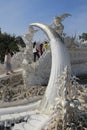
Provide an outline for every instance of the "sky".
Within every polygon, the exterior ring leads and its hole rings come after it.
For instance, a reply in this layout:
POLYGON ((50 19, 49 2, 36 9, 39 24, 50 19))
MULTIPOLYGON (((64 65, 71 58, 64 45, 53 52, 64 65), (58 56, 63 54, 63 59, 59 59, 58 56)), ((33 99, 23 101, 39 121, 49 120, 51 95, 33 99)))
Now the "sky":
MULTIPOLYGON (((36 23, 36 22, 40 23, 44 23, 48 25, 52 24, 55 16, 59 16, 65 13, 68 13, 72 15, 64 19, 64 21, 62 22, 64 26, 64 33, 65 33, 70 36, 76 35, 80 35, 84 32, 87 33, 87 0, 0 0, 0 27, 2 32, 4 33, 4 32, 8 33, 12 35, 15 34, 16 36, 21 35, 25 35, 23 34, 28 33, 28 28, 31 23, 36 23)), ((39 34, 37 37, 37 39, 43 39, 44 36, 39 34)))

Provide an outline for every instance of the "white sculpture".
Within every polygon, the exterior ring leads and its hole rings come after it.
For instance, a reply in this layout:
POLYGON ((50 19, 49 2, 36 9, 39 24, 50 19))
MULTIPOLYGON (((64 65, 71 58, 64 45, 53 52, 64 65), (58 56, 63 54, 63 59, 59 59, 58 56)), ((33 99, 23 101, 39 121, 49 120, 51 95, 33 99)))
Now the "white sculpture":
MULTIPOLYGON (((42 130, 52 130, 53 128, 56 130, 57 130, 57 126, 60 119, 63 121, 62 127, 63 129, 67 118, 68 119, 69 119, 67 113, 70 108, 70 107, 72 107, 71 99, 73 102, 74 105, 74 101, 73 100, 78 101, 74 98, 76 98, 76 95, 74 96, 76 90, 71 88, 71 86, 69 86, 68 85, 70 81, 71 68, 69 56, 67 49, 65 46, 65 45, 58 36, 56 32, 50 27, 46 25, 39 23, 34 23, 30 25, 30 27, 34 26, 42 29, 46 34, 47 35, 50 42, 52 53, 52 64, 50 77, 48 85, 44 96, 42 100, 41 101, 35 102, 26 106, 22 106, 7 108, 0 109, 0 117, 1 123, 4 123, 4 127, 5 126, 9 125, 11 128, 11 124, 13 123, 15 124, 13 128, 13 130, 19 129, 20 130, 42 130), (72 91, 72 97, 71 94, 69 96, 69 89, 71 89, 72 91), (52 123, 53 121, 53 125, 52 123)), ((25 69, 25 75, 27 74, 26 72, 26 68, 22 68, 25 69)), ((73 106, 73 111, 75 107, 76 106, 73 106)), ((25 67, 25 64, 24 65, 25 67)), ((26 66, 27 68, 27 65, 26 66)))
POLYGON ((25 78, 24 82, 25 86, 27 84, 27 80, 26 80, 28 76, 28 67, 27 67, 31 62, 32 64, 33 59, 32 52, 32 39, 34 35, 34 33, 38 30, 34 30, 33 27, 29 27, 29 33, 24 35, 24 38, 28 41, 24 42, 26 43, 26 47, 24 53, 24 58, 22 63, 22 67, 25 68, 23 72, 23 77, 25 78))
POLYGON ((69 14, 63 14, 59 16, 55 16, 53 23, 55 31, 60 35, 62 35, 64 28, 63 23, 62 25, 62 21, 67 17, 72 15, 69 14))
MULTIPOLYGON (((41 57, 37 64, 34 65, 34 64, 31 65, 29 64, 33 62, 32 45, 32 40, 34 33, 38 30, 34 30, 34 28, 33 27, 29 27, 29 33, 24 35, 26 40, 26 48, 24 53, 20 53, 20 52, 14 55, 12 59, 12 64, 13 68, 15 68, 20 67, 20 66, 22 63, 22 61, 26 64, 28 68, 31 68, 27 70, 27 73, 29 73, 32 75, 28 77, 28 76, 29 75, 25 76, 28 80, 30 84, 28 85, 36 85, 34 84, 40 85, 47 84, 49 78, 51 67, 51 60, 50 51, 45 57, 45 55, 41 57), (41 70, 40 72, 38 68, 42 69, 41 70), (34 83, 33 80, 32 80, 33 78, 31 77, 34 77, 34 83), (37 79, 36 77, 35 75, 37 75, 37 79), (24 59, 25 59, 24 62, 23 59, 24 59), (22 58, 25 57, 27 58, 22 58), (44 67, 43 65, 44 63, 44 67), (39 79, 39 83, 38 81, 39 79)), ((87 46, 82 44, 78 41, 77 42, 76 35, 72 37, 68 36, 64 36, 64 32, 63 35, 60 35, 64 41, 65 45, 66 45, 69 51, 70 57, 71 66, 71 70, 72 74, 77 75, 82 75, 87 74, 87 64, 86 66, 87 58, 87 46)), ((52 28, 56 30, 58 34, 61 34, 63 31, 62 25, 62 21, 67 17, 71 15, 69 14, 63 14, 59 16, 55 16, 56 19, 54 19, 53 26, 52 28), (60 29, 61 27, 62 29, 62 30, 60 29), (61 33, 58 33, 59 32, 61 33)))
POLYGON ((50 109, 51 106, 54 105, 54 101, 57 94, 56 93, 56 83, 55 83, 59 74, 60 76, 64 70, 65 67, 68 66, 70 70, 70 62, 68 52, 65 46, 62 42, 57 36, 55 32, 53 32, 53 30, 49 27, 46 25, 41 24, 37 23, 36 24, 32 24, 31 26, 35 26, 40 28, 43 29, 46 34, 47 34, 50 41, 52 53, 52 64, 50 77, 47 89, 43 100, 42 103, 43 104, 42 107, 44 110, 42 111, 48 110, 46 109, 50 109), (44 102, 45 99, 45 104, 44 102))

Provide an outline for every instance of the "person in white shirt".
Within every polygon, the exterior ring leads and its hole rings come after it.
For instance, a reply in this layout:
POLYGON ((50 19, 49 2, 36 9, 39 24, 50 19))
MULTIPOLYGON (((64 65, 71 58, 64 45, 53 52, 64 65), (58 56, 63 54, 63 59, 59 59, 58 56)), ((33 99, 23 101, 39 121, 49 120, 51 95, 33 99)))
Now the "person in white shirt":
POLYGON ((6 75, 12 74, 13 71, 12 71, 11 58, 11 53, 10 49, 6 49, 4 62, 6 71, 6 75))

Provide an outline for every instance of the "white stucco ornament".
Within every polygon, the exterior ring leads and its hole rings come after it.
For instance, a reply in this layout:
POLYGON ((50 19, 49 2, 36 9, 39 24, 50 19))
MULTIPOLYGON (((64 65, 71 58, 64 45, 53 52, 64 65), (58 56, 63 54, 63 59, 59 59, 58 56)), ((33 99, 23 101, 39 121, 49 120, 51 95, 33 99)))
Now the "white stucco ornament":
POLYGON ((52 64, 50 77, 48 85, 46 90, 45 95, 41 104, 42 104, 43 111, 49 109, 50 107, 50 106, 54 105, 54 101, 57 95, 57 88, 58 84, 56 84, 56 83, 58 76, 60 76, 63 72, 65 67, 67 66, 69 69, 70 71, 70 61, 68 52, 66 47, 65 46, 65 45, 58 35, 53 29, 46 25, 40 23, 37 23, 29 25, 31 26, 35 26, 41 28, 46 34, 47 35, 50 42, 51 49, 52 55, 52 64))
MULTIPOLYGON (((30 25, 31 28, 34 27, 40 28, 47 36, 48 37, 51 48, 52 57, 51 70, 50 76, 46 91, 42 99, 37 102, 32 103, 24 106, 20 106, 7 108, 0 109, 0 120, 4 125, 9 123, 10 121, 10 127, 14 121, 14 128, 13 126, 12 130, 43 130, 53 130, 53 128, 56 130, 57 130, 58 120, 61 119, 63 123, 63 125, 62 126, 64 130, 64 124, 69 116, 67 116, 67 114, 69 110, 72 105, 70 107, 71 100, 76 103, 76 100, 72 97, 76 98, 76 95, 74 96, 76 90, 71 88, 72 86, 72 82, 70 82, 71 72, 71 68, 69 55, 67 49, 60 36, 56 33, 54 29, 53 29, 47 25, 40 23, 34 23, 30 25), (8 118, 9 116, 9 120, 8 122, 8 118), (70 89, 70 93, 69 91, 70 89)), ((29 69, 27 56, 28 48, 27 48, 25 52, 25 55, 23 63, 24 75, 25 83, 27 82, 26 80, 28 73, 31 70, 27 70, 29 69)), ((33 66, 31 63, 30 65, 31 69, 33 66)), ((71 109, 73 109, 77 107, 73 106, 75 107, 71 109)))

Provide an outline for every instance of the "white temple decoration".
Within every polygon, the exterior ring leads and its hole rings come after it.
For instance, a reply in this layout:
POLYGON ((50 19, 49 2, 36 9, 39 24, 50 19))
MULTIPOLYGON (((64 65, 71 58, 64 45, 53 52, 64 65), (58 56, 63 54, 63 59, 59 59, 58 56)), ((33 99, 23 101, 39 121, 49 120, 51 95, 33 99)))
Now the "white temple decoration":
POLYGON ((77 122, 78 120, 78 107, 80 104, 79 100, 77 98, 77 88, 79 88, 79 84, 76 82, 75 77, 71 77, 70 72, 70 71, 66 66, 61 76, 58 76, 56 81, 55 82, 57 86, 57 94, 54 101, 55 101, 53 106, 50 107, 51 114, 49 111, 44 113, 44 111, 43 113, 39 107, 39 104, 36 104, 34 107, 34 104, 28 106, 28 108, 20 106, 17 108, 15 108, 15 106, 13 111, 11 107, 9 110, 9 107, 7 110, 9 114, 7 114, 6 110, 2 110, 2 114, 1 111, 0 109, 1 119, 1 123, 2 127, 4 125, 8 127, 11 127, 12 129, 13 130, 19 129, 19 130, 23 129, 24 130, 43 130, 59 130, 68 129, 67 127, 68 123, 70 126, 69 126, 71 129, 72 125, 71 125, 73 121, 77 122), (14 125, 14 126, 11 125, 15 124, 14 125), (6 115, 3 114, 5 114, 6 112, 6 115), (36 106, 36 110, 35 108, 36 106), (10 113, 9 111, 10 110, 10 113), (59 126, 59 129, 58 128, 59 126))
POLYGON ((32 61, 33 58, 32 53, 32 41, 34 34, 37 30, 34 30, 33 27, 29 27, 29 33, 24 35, 24 38, 28 41, 24 42, 26 43, 26 47, 24 53, 24 58, 22 63, 23 71, 23 76, 25 80, 24 81, 25 86, 27 83, 27 79, 29 71, 28 67, 31 62, 32 64, 33 59, 32 61))
POLYGON ((55 99, 55 105, 52 107, 50 108, 54 111, 53 112, 49 121, 49 123, 48 121, 44 127, 44 130, 60 130, 58 129, 64 130, 63 129, 65 130, 68 129, 67 126, 67 124, 69 124, 73 121, 78 121, 78 115, 77 113, 79 105, 81 105, 78 99, 77 98, 77 88, 79 88, 79 84, 76 82, 76 78, 75 77, 70 75, 70 72, 66 66, 64 70, 64 71, 61 76, 58 76, 58 78, 56 82, 57 86, 58 84, 57 89, 57 97, 55 99), (60 127, 58 126, 60 126, 60 123, 62 127, 60 127), (58 128, 58 127, 60 128, 59 129, 58 128), (61 85, 58 85, 59 84, 61 85))
MULTIPOLYGON (((73 127, 73 122, 77 122, 79 117, 78 112, 78 107, 80 106, 80 102, 77 98, 77 88, 79 85, 76 81, 74 75, 72 78, 71 73, 71 68, 70 57, 68 51, 65 44, 60 36, 61 33, 62 35, 63 27, 61 23, 61 18, 63 18, 62 20, 67 16, 69 16, 69 14, 64 14, 63 17, 60 17, 59 21, 53 22, 55 23, 57 27, 56 29, 58 29, 58 23, 60 27, 59 30, 61 32, 58 32, 53 28, 45 24, 39 23, 32 23, 29 27, 29 34, 26 34, 25 37, 27 39, 26 46, 24 53, 24 57, 22 65, 23 67, 23 74, 24 84, 27 88, 28 87, 32 86, 34 79, 35 81, 34 83, 42 83, 42 79, 45 79, 42 70, 41 72, 38 70, 39 64, 43 63, 43 67, 44 66, 43 62, 45 58, 39 59, 39 61, 35 63, 32 63, 30 57, 29 53, 29 49, 32 49, 31 42, 32 44, 32 39, 36 30, 34 30, 34 27, 40 28, 47 36, 48 37, 51 48, 51 58, 52 56, 51 65, 51 69, 49 81, 44 95, 42 99, 36 102, 33 102, 24 106, 11 107, 0 109, 0 122, 1 126, 6 128, 7 127, 12 128, 12 130, 63 130, 74 130, 73 127), (38 75, 38 71, 40 75, 39 77, 38 75)), ((48 55, 43 55, 44 58, 48 55)), ((77 128, 74 125, 75 129, 77 128)))
POLYGON ((60 35, 64 34, 63 33, 64 27, 62 23, 62 21, 67 17, 72 15, 69 14, 63 14, 59 16, 55 16, 53 23, 55 31, 60 35))
MULTIPOLYGON (((87 74, 87 45, 86 43, 84 44, 78 41, 76 37, 76 35, 71 37, 66 35, 64 32, 64 28, 62 28, 62 32, 63 32, 61 35, 60 35, 69 51, 70 56, 71 68, 71 73, 75 75, 82 75, 87 74)), ((38 30, 34 30, 33 27, 29 27, 29 30, 30 32, 24 35, 26 40, 25 41, 27 47, 25 48, 25 52, 23 53, 24 50, 22 50, 22 51, 15 54, 14 55, 12 59, 12 64, 13 68, 21 67, 22 62, 24 58, 24 55, 27 55, 25 56, 27 60, 28 61, 24 60, 24 62, 28 62, 29 64, 33 62, 32 47, 32 40, 34 33, 38 30), (27 52, 26 50, 27 48, 27 52)), ((44 77, 45 77, 44 81, 41 81, 39 84, 37 79, 34 81, 36 81, 35 84, 34 83, 32 80, 31 83, 28 85, 34 85, 36 84, 40 85, 43 84, 47 84, 47 82, 49 78, 51 67, 51 56, 49 56, 51 52, 50 52, 46 54, 46 57, 45 55, 41 57, 40 56, 40 63, 38 60, 38 66, 36 65, 36 64, 31 66, 34 66, 35 70, 39 71, 38 68, 38 67, 42 67, 44 63, 45 65, 45 67, 43 68, 44 71, 44 68, 45 68, 45 71, 46 72, 39 72, 41 73, 38 72, 35 74, 34 73, 35 71, 31 69, 30 68, 31 72, 29 73, 33 73, 34 75, 40 75, 40 74, 44 77), (42 63, 41 61, 44 61, 43 64, 39 64, 42 63), (45 81, 44 83, 45 79, 47 79, 46 82, 45 81), (45 74, 45 76, 43 75, 44 74, 45 74), (47 74, 47 78, 46 76, 47 74)), ((55 28, 59 27, 58 23, 62 23, 60 25, 63 26, 62 21, 67 17, 71 15, 69 14, 63 14, 59 16, 55 16, 53 23, 53 25, 51 27, 56 30, 56 29, 55 28), (54 22, 56 17, 58 18, 60 22, 56 21, 57 23, 54 22)), ((61 32, 61 29, 57 30, 61 32)), ((41 76, 38 78, 42 77, 42 76, 41 76)), ((31 76, 30 79, 32 79, 31 76)), ((59 34, 58 31, 57 33, 59 34)), ((41 71, 42 71, 42 70, 41 68, 41 71)))
POLYGON ((31 53, 32 49, 32 40, 35 32, 37 32, 37 30, 34 30, 33 27, 29 27, 29 33, 24 35, 24 37, 27 41, 24 43, 26 44, 26 48, 24 52, 24 59, 23 64, 26 64, 27 62, 30 63, 32 62, 32 57, 31 53))

